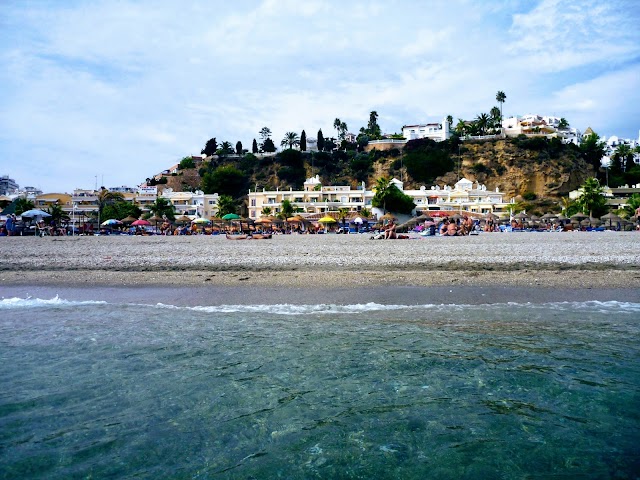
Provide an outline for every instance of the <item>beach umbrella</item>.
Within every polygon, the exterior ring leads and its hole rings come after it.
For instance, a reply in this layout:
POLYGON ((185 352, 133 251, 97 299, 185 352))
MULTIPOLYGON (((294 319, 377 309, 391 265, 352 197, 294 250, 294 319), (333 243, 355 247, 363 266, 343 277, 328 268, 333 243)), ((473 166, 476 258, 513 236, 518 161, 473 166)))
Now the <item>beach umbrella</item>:
POLYGON ((142 219, 140 219, 135 221, 130 225, 135 226, 149 226, 152 224, 146 220, 142 219))
POLYGON ((178 223, 183 223, 181 224, 189 223, 191 222, 191 218, 185 215, 183 215, 178 217, 174 220, 178 223))
POLYGON ((327 224, 336 223, 336 220, 332 217, 328 215, 326 215, 318 220, 318 222, 324 224, 325 230, 325 234, 327 230, 327 224))
POLYGON ((596 218, 590 217, 589 220, 591 225, 596 227, 601 225, 602 224, 601 220, 600 220, 596 218))
POLYGON ((578 222, 578 223, 587 218, 588 218, 588 216, 582 213, 578 212, 570 217, 570 220, 573 222, 578 222))
POLYGON ((102 226, 110 226, 122 224, 122 222, 116 219, 109 219, 101 223, 102 226))
POLYGON ((608 222, 608 226, 611 227, 613 223, 616 223, 621 222, 622 219, 618 216, 612 213, 608 213, 608 214, 601 216, 600 218, 606 225, 608 222))
POLYGON ((601 220, 605 220, 620 221, 621 219, 619 216, 613 213, 608 213, 600 217, 601 220))
POLYGON ((234 213, 230 213, 225 215, 222 217, 222 220, 229 221, 233 220, 237 220, 241 218, 240 216, 234 213))
POLYGON ((32 218, 33 217, 48 217, 52 216, 48 213, 42 210, 38 209, 32 209, 27 211, 26 211, 21 214, 22 217, 32 218))
POLYGON ((540 218, 543 220, 548 220, 557 218, 557 216, 551 213, 546 213, 540 218))
POLYGON ((121 222, 125 224, 129 224, 136 221, 137 219, 137 218, 130 216, 128 216, 121 220, 121 222))
POLYGON ((393 220, 394 221, 398 219, 390 213, 387 213, 379 218, 378 220, 382 222, 384 225, 385 221, 389 221, 393 220))
POLYGON ((522 212, 519 213, 515 215, 514 216, 515 219, 522 220, 528 219, 529 217, 526 213, 522 212))
POLYGON ((191 223, 199 225, 208 224, 210 223, 210 220, 205 218, 198 218, 196 219, 191 221, 191 223))

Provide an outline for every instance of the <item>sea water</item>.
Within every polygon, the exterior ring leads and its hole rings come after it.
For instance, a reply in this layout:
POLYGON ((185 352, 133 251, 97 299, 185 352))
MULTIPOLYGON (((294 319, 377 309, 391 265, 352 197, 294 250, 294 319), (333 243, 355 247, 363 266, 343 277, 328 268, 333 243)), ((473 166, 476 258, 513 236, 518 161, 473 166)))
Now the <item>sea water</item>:
POLYGON ((6 298, 0 301, 0 479, 127 478, 240 478, 513 479, 636 478, 640 469, 640 304, 618 302, 458 305, 308 304, 187 306, 123 303, 115 301, 68 301, 58 298, 6 298))

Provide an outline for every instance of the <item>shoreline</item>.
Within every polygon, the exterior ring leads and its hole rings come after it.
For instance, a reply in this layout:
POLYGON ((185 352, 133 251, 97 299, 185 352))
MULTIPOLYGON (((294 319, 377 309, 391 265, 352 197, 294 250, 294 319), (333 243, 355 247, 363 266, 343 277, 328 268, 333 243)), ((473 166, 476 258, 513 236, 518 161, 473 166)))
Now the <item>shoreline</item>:
POLYGON ((50 299, 57 296, 66 300, 103 300, 112 303, 170 304, 180 306, 235 304, 360 304, 369 303, 414 305, 423 304, 472 304, 612 301, 640 303, 640 271, 622 271, 583 272, 581 277, 569 279, 567 271, 550 272, 546 271, 510 272, 486 272, 463 278, 451 278, 451 272, 439 272, 428 277, 422 272, 389 272, 373 274, 369 272, 340 272, 341 282, 334 282, 336 272, 278 272, 249 277, 245 272, 188 272, 164 272, 159 276, 151 272, 95 272, 90 276, 79 276, 70 271, 49 272, 1 272, 2 285, 0 298, 27 297, 50 299))
POLYGON ((571 292, 611 292, 611 298, 640 302, 640 277, 640 235, 634 232, 582 233, 560 234, 518 233, 506 234, 497 233, 470 237, 440 237, 410 240, 372 241, 364 235, 281 235, 267 241, 228 241, 223 237, 69 237, 35 238, 8 237, 0 241, 0 295, 6 297, 8 292, 36 288, 55 290, 106 289, 160 291, 171 289, 199 291, 198 297, 206 298, 206 292, 237 289, 245 292, 274 290, 296 292, 308 298, 344 291, 346 296, 362 294, 369 297, 367 290, 375 290, 378 297, 386 289, 398 292, 412 288, 426 292, 456 288, 499 290, 538 291, 531 297, 562 298, 553 291, 564 292, 564 297, 571 299, 571 292))

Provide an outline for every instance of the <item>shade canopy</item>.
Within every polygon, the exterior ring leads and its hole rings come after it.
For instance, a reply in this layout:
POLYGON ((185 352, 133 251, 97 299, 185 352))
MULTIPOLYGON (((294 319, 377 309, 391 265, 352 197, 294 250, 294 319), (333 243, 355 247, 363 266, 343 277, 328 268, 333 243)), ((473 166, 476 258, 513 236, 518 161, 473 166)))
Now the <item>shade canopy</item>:
POLYGON ((128 216, 121 220, 122 222, 123 223, 128 224, 136 221, 138 219, 132 216, 128 216))
POLYGON ((40 209, 32 209, 24 212, 20 215, 23 217, 31 218, 32 217, 49 217, 52 215, 40 209))
POLYGON ((211 221, 205 218, 198 218, 192 221, 193 224, 209 224, 210 222, 211 221))
POLYGON ((142 219, 140 219, 135 221, 130 225, 135 226, 147 226, 151 225, 149 221, 142 219))
POLYGON ((109 219, 101 223, 102 226, 109 226, 122 224, 122 222, 116 219, 109 219))
POLYGON ((336 221, 333 217, 326 215, 328 216, 323 217, 318 220, 318 222, 323 223, 335 223, 336 221))
POLYGON ((226 221, 233 220, 237 220, 241 218, 240 216, 234 213, 230 213, 223 216, 222 219, 226 221))

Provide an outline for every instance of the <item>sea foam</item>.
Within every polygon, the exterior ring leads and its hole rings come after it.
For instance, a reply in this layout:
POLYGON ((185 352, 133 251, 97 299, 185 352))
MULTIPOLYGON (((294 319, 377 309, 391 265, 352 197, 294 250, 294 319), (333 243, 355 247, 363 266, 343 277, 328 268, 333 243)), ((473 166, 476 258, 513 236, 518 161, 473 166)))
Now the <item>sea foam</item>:
POLYGON ((94 305, 105 304, 108 302, 102 301, 95 301, 91 300, 87 301, 73 301, 62 299, 57 295, 50 299, 44 299, 28 297, 24 298, 15 297, 9 298, 4 298, 0 299, 0 309, 23 309, 40 308, 63 307, 74 307, 84 305, 94 305))

